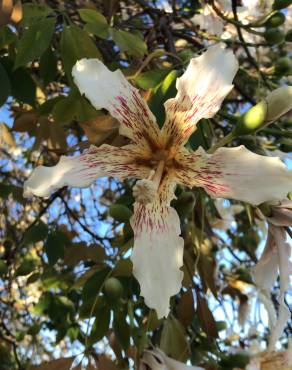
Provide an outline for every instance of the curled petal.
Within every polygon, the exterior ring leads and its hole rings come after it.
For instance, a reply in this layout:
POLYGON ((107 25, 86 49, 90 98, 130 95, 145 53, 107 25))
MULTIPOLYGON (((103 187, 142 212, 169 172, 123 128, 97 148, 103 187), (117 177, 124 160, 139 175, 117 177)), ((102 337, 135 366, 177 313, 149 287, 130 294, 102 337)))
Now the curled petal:
POLYGON ((285 296, 285 292, 291 287, 292 265, 291 260, 291 246, 286 241, 286 234, 285 229, 281 227, 277 227, 270 225, 271 232, 274 236, 275 242, 278 248, 279 262, 280 283, 279 310, 278 317, 277 321, 275 325, 272 329, 270 338, 269 343, 269 348, 272 349, 274 348, 277 341, 281 335, 291 315, 290 311, 286 305, 284 300, 285 296))
POLYGON ((222 35, 224 27, 224 24, 222 20, 216 13, 213 9, 211 5, 207 4, 206 3, 203 7, 203 12, 200 14, 196 14, 192 17, 191 21, 196 25, 197 25, 203 30, 207 30, 208 33, 214 35, 222 35))
POLYGON ((153 203, 145 205, 136 202, 134 206, 134 214, 131 220, 131 225, 134 231, 134 247, 131 258, 133 263, 133 273, 139 282, 141 289, 141 295, 144 296, 146 304, 151 308, 156 310, 159 318, 167 315, 169 311, 169 301, 171 296, 179 292, 181 285, 183 274, 180 268, 183 264, 183 239, 179 236, 180 232, 180 220, 175 210, 169 206, 170 200, 174 198, 174 189, 175 183, 166 176, 159 188, 159 193, 153 203))
POLYGON ((281 204, 273 205, 272 208, 272 216, 268 218, 268 221, 274 225, 279 226, 288 226, 288 227, 292 225, 292 201, 288 200, 283 200, 279 203, 281 204))
POLYGON ((81 59, 74 66, 72 72, 73 78, 81 93, 85 95, 96 109, 105 109, 120 122, 120 134, 128 137, 136 143, 138 142, 142 145, 156 148, 159 130, 155 118, 137 89, 134 88, 126 79, 119 69, 112 73, 99 59, 81 59))
POLYGON ((269 229, 268 235, 265 247, 263 252, 259 260, 256 265, 252 269, 252 273, 254 281, 258 288, 262 289, 267 292, 272 288, 275 282, 278 275, 278 268, 279 262, 277 245, 276 247, 275 243, 274 238, 269 229))
POLYGON ((224 49, 224 44, 220 43, 210 47, 205 53, 198 57, 191 59, 189 66, 182 77, 178 78, 176 83, 177 91, 176 97, 165 102, 166 117, 166 121, 163 127, 162 132, 166 147, 176 147, 185 143, 190 135, 195 130, 197 122, 202 118, 208 118, 213 117, 220 107, 222 102, 233 87, 232 82, 238 68, 238 63, 233 53, 224 49))
POLYGON ((203 368, 194 366, 189 366, 179 361, 173 359, 165 355, 165 353, 158 349, 153 349, 149 350, 145 350, 141 359, 140 364, 140 370, 204 370, 203 368))
POLYGON ((143 178, 148 176, 149 172, 149 168, 138 163, 141 156, 141 152, 137 148, 132 145, 125 146, 120 148, 104 144, 99 147, 92 146, 81 155, 73 157, 62 156, 57 165, 50 167, 40 166, 35 169, 29 178, 24 184, 24 196, 34 195, 42 197, 48 197, 56 190, 65 186, 82 188, 90 186, 97 177, 108 176, 116 177, 123 179, 130 176, 131 177, 143 178))
POLYGON ((220 148, 213 154, 208 154, 201 148, 194 153, 190 153, 181 149, 176 158, 182 167, 177 170, 177 176, 180 182, 190 187, 195 186, 203 187, 212 197, 229 198, 244 201, 256 205, 266 201, 272 201, 284 199, 292 187, 292 172, 288 170, 282 161, 278 158, 274 158, 258 155, 250 151, 243 146, 232 148, 220 148))

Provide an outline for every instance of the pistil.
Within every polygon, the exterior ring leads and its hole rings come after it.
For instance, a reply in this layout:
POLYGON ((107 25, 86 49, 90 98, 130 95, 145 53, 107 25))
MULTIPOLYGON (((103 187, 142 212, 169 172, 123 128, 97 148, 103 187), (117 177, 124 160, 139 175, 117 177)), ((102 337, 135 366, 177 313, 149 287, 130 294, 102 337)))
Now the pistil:
POLYGON ((147 179, 143 179, 136 182, 135 186, 133 188, 133 196, 135 197, 136 201, 140 203, 145 205, 153 202, 155 198, 160 184, 164 169, 165 163, 162 159, 158 164, 156 171, 152 170, 149 175, 147 179))

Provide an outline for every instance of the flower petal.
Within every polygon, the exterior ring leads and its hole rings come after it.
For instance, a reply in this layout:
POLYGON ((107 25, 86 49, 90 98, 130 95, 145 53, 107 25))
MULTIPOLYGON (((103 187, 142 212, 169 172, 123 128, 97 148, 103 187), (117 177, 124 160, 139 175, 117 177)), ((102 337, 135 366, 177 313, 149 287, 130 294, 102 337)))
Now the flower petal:
POLYGON ((134 231, 134 236, 135 242, 131 258, 133 263, 133 273, 139 282, 141 289, 141 295, 144 296, 146 304, 151 308, 156 310, 159 318, 167 315, 169 311, 169 300, 171 296, 179 292, 181 285, 183 274, 180 268, 183 264, 183 239, 179 237, 180 231, 180 220, 175 210, 169 206, 170 200, 174 198, 174 190, 175 184, 172 179, 166 176, 160 186, 159 193, 153 203, 145 205, 139 203, 135 203, 134 208, 134 214, 131 220, 131 225, 134 231))
POLYGON ((269 348, 272 349, 274 348, 277 341, 281 335, 291 315, 290 311, 286 305, 284 300, 285 296, 285 292, 291 287, 292 265, 291 260, 291 246, 286 241, 286 230, 282 227, 276 227, 270 224, 270 229, 273 236, 278 249, 279 262, 280 284, 279 308, 278 319, 275 325, 272 329, 270 338, 269 343, 269 348))
POLYGON ((129 83, 119 69, 112 73, 99 59, 81 59, 74 66, 72 72, 73 78, 81 93, 85 95, 96 109, 105 109, 109 111, 112 116, 119 120, 120 124, 120 134, 126 136, 135 142, 145 146, 156 148, 159 133, 159 129, 154 116, 150 110, 147 104, 141 96, 138 90, 129 83))
POLYGON ((91 185, 96 178, 104 176, 111 176, 123 179, 130 176, 140 178, 148 177, 149 172, 149 168, 138 161, 141 157, 141 153, 134 145, 130 145, 119 148, 105 144, 99 147, 92 146, 81 155, 73 157, 68 157, 62 156, 57 165, 50 167, 40 166, 35 169, 29 178, 24 184, 24 196, 34 195, 42 197, 48 197, 56 190, 64 186, 69 186, 81 188, 87 187, 91 185))
POLYGON ((203 12, 199 14, 195 14, 191 19, 191 20, 194 24, 199 26, 201 30, 206 30, 210 35, 214 35, 221 36, 223 32, 224 26, 224 24, 222 20, 216 13, 213 9, 211 5, 207 4, 204 4, 202 11, 203 12))
POLYGON ((198 57, 191 59, 190 63, 183 76, 178 79, 176 84, 177 90, 177 94, 175 98, 166 101, 165 106, 167 119, 162 129, 162 134, 167 148, 176 147, 185 143, 190 135, 195 130, 197 122, 202 118, 208 118, 213 117, 220 107, 222 102, 233 87, 232 82, 238 68, 238 63, 233 53, 224 49, 224 44, 220 43, 210 47, 205 53, 198 57))
POLYGON ((177 176, 180 182, 190 187, 197 186, 202 187, 213 197, 236 199, 257 205, 266 201, 271 201, 284 199, 292 187, 292 172, 288 170, 282 161, 278 158, 274 158, 258 155, 250 151, 243 146, 232 148, 220 148, 213 154, 208 154, 201 148, 193 153, 181 149, 175 159, 181 167, 177 171, 177 176))
POLYGON ((157 349, 145 350, 141 359, 141 363, 140 370, 167 370, 165 369, 172 370, 204 370, 203 368, 195 366, 189 366, 179 361, 173 359, 165 355, 160 349, 156 348, 157 349))
POLYGON ((278 256, 278 252, 277 248, 275 244, 274 238, 269 227, 268 235, 265 247, 263 252, 260 258, 257 263, 252 269, 252 274, 254 281, 258 288, 268 292, 270 291, 274 284, 278 275, 278 267, 279 261, 278 256))

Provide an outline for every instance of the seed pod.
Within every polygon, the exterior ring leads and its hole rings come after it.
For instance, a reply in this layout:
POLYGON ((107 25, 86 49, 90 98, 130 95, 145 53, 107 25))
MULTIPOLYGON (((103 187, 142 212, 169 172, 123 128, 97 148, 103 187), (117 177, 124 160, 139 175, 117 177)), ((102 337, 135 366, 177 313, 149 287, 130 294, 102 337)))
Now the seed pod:
POLYGON ((119 222, 124 223, 128 222, 131 216, 132 216, 132 212, 129 208, 124 205, 120 204, 112 204, 109 208, 109 213, 111 217, 115 220, 119 222))
POLYGON ((292 4, 292 0, 274 0, 273 7, 272 5, 273 10, 278 10, 286 8, 290 5, 292 4))
POLYGON ((287 87, 281 87, 271 92, 267 97, 251 108, 242 116, 240 118, 238 123, 235 127, 233 131, 234 136, 250 135, 263 128, 267 125, 275 121, 283 115, 292 109, 292 85, 287 87))
POLYGON ((263 100, 257 104, 247 111, 244 115, 240 117, 239 121, 234 130, 234 134, 237 136, 249 135, 255 132, 264 126, 268 107, 267 108, 267 103, 263 100))
POLYGON ((286 57, 282 57, 277 60, 275 66, 275 73, 280 76, 286 76, 290 74, 292 70, 292 61, 290 58, 286 57))
POLYGON ((290 58, 288 57, 282 57, 278 59, 275 64, 275 73, 282 76, 285 75, 290 74, 288 73, 292 71, 292 62, 290 58))
POLYGON ((270 44, 277 45, 277 44, 281 44, 285 39, 285 35, 281 31, 276 28, 270 28, 265 31, 263 35, 266 41, 270 44))
POLYGON ((285 38, 285 40, 289 42, 292 42, 292 29, 291 29, 286 33, 285 38))
POLYGON ((104 291, 106 296, 110 301, 115 302, 119 300, 122 297, 123 293, 123 287, 121 283, 117 278, 112 277, 108 279, 107 279, 104 285, 104 291))
POLYGON ((270 17, 265 23, 264 26, 268 28, 272 28, 277 27, 281 25, 285 22, 285 15, 281 12, 279 11, 270 16, 272 17, 270 17))

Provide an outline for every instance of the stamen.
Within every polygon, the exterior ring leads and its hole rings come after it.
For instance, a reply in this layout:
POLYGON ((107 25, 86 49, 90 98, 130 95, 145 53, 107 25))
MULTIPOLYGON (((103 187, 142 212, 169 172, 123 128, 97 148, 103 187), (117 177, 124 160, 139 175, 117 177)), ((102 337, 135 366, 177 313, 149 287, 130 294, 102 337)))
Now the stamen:
POLYGON ((165 163, 164 161, 160 161, 157 168, 155 172, 152 170, 149 175, 147 179, 143 179, 136 182, 135 186, 133 188, 133 196, 135 197, 136 201, 145 205, 151 203, 152 203, 155 198, 157 191, 159 187, 164 168, 165 163))

